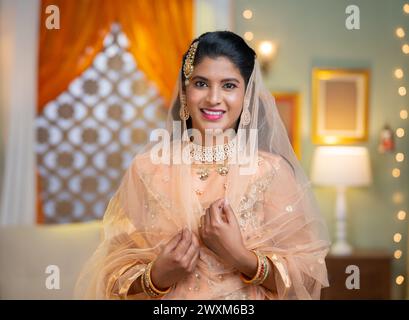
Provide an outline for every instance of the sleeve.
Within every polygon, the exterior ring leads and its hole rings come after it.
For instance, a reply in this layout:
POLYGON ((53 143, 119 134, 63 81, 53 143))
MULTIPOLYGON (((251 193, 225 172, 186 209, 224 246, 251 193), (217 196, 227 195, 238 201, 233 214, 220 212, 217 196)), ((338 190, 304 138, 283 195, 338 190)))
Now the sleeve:
POLYGON ((275 278, 278 292, 273 293, 265 289, 266 299, 319 299, 321 288, 328 285, 325 258, 328 251, 329 242, 327 241, 326 226, 320 215, 308 182, 303 184, 297 181, 293 168, 282 158, 274 164, 272 177, 263 194, 263 216, 261 226, 254 246, 266 255, 271 261, 274 266, 275 278))
POLYGON ((145 230, 146 216, 149 214, 145 187, 136 170, 135 166, 131 164, 124 176, 118 189, 109 202, 103 218, 104 238, 81 272, 76 284, 74 295, 75 299, 151 299, 143 293, 131 296, 127 295, 132 284, 144 271, 147 264, 158 255, 160 240, 156 234, 145 230))

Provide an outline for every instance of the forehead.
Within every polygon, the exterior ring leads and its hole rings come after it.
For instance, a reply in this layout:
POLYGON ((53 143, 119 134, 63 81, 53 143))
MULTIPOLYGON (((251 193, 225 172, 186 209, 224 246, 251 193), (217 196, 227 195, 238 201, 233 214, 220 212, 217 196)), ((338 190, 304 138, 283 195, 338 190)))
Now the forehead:
POLYGON ((201 76, 213 81, 222 80, 228 78, 235 78, 240 81, 244 81, 239 70, 234 63, 233 63, 226 57, 221 56, 215 58, 205 57, 195 66, 191 77, 197 76, 201 76))

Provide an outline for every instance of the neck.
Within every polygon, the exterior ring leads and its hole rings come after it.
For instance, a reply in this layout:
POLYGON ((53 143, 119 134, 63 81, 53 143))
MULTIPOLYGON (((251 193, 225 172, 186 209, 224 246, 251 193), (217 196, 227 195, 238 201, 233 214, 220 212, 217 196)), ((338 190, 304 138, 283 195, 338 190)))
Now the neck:
POLYGON ((234 139, 235 139, 235 135, 222 134, 218 135, 206 135, 202 134, 199 138, 195 137, 194 141, 191 141, 195 144, 204 147, 210 147, 219 145, 223 145, 228 143, 234 139))

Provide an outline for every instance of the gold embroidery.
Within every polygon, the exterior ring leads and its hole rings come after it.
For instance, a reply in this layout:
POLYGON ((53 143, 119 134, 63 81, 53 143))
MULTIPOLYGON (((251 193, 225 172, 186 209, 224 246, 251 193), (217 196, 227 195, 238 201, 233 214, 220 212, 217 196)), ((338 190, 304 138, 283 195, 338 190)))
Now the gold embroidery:
POLYGON ((265 175, 249 185, 247 191, 240 201, 240 202, 237 214, 239 223, 242 229, 242 230, 246 230, 249 225, 255 228, 259 227, 261 222, 259 218, 254 214, 254 209, 255 205, 258 201, 262 200, 263 193, 268 187, 272 182, 276 174, 276 170, 271 170, 265 175))

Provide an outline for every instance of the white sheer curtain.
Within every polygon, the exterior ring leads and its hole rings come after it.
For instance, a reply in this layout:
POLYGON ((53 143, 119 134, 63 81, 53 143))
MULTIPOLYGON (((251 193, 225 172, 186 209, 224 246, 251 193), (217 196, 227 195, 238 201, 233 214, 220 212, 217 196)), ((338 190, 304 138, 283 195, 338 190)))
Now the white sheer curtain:
POLYGON ((36 110, 37 72, 37 47, 40 0, 0 0, 0 85, 1 129, 0 162, 1 166, 0 175, 1 180, 0 187, 0 225, 34 224, 36 212, 35 200, 36 196, 35 179, 35 143, 36 139, 34 121, 36 110))

